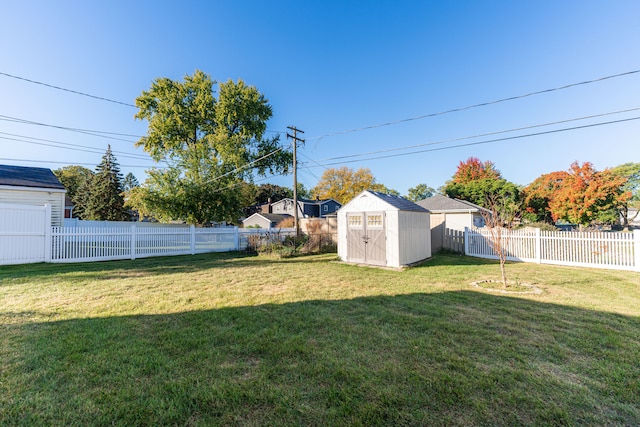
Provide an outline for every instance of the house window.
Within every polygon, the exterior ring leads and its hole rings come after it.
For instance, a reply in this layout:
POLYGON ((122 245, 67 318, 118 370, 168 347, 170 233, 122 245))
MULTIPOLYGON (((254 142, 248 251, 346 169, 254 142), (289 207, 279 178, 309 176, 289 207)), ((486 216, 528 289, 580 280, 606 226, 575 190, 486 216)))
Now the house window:
POLYGON ((369 228, 382 227, 383 225, 383 219, 382 215, 378 214, 376 215, 368 215, 367 218, 367 227, 369 228))
POLYGON ((351 228, 357 228, 362 227, 362 216, 360 215, 349 215, 348 218, 348 226, 351 228))
POLYGON ((334 211, 337 211, 339 208, 336 204, 334 211))
POLYGON ((326 204, 323 206, 323 209, 326 213, 328 210, 328 206, 326 204))

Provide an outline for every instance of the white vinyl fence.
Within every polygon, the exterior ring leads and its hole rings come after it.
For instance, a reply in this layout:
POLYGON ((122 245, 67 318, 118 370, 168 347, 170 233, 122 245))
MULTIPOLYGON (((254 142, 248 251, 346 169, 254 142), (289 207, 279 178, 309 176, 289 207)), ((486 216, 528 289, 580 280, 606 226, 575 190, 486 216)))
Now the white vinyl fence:
MULTIPOLYGON (((574 266, 640 271, 640 231, 636 230, 631 233, 619 232, 584 232, 542 231, 538 229, 525 229, 521 230, 502 230, 505 237, 507 260, 574 266)), ((465 254, 470 256, 493 259, 498 259, 490 244, 490 230, 486 229, 465 229, 465 254)))
POLYGON ((46 245, 51 228, 51 205, 38 206, 6 204, 0 204, 0 264, 18 264, 40 262, 45 261, 49 255, 50 246, 46 245))
POLYGON ((242 250, 247 248, 249 236, 259 236, 282 239, 286 236, 296 234, 294 229, 240 229, 236 227, 208 228, 196 228, 192 226, 173 227, 141 227, 134 223, 128 227, 52 227, 51 236, 51 262, 80 262, 143 258, 148 257, 242 250))

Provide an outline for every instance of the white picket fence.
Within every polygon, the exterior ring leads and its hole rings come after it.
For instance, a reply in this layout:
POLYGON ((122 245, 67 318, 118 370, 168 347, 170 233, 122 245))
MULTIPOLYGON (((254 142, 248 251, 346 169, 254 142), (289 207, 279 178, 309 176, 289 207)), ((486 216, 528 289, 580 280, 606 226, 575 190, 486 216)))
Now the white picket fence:
MULTIPOLYGON (((640 231, 635 229, 632 233, 618 232, 559 232, 542 231, 538 229, 524 229, 522 230, 502 230, 505 235, 507 259, 513 261, 520 261, 573 266, 640 271, 640 231)), ((470 256, 493 259, 498 259, 490 244, 491 233, 488 229, 465 229, 465 254, 470 256)))
POLYGON ((295 234, 295 229, 240 229, 236 227, 208 228, 197 228, 193 226, 179 227, 141 227, 134 223, 128 227, 52 227, 51 236, 51 257, 45 262, 80 262, 131 259, 147 257, 233 251, 246 249, 250 235, 282 239, 286 236, 295 234))

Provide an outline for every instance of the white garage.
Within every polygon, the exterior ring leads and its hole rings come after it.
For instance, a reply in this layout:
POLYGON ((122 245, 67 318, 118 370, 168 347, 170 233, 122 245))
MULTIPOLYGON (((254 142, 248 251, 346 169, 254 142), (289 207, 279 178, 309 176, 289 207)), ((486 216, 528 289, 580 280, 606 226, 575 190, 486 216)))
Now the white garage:
POLYGON ((402 197, 370 191, 364 191, 338 210, 338 255, 343 261, 348 262, 391 267, 400 267, 416 263, 431 257, 430 215, 428 210, 402 197))

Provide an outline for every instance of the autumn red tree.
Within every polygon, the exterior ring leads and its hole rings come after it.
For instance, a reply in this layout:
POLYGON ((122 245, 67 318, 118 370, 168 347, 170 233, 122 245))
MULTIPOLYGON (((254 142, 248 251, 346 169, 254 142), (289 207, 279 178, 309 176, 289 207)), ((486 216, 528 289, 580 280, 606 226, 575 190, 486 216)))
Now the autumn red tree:
POLYGON ((496 169, 494 164, 490 161, 483 162, 479 159, 475 157, 470 157, 465 161, 460 161, 456 171, 452 178, 453 183, 459 184, 463 184, 484 179, 501 179, 502 177, 500 171, 496 169))
POLYGON ((555 221, 549 207, 550 202, 554 196, 562 187, 565 180, 569 174, 565 171, 547 173, 539 177, 526 187, 523 191, 523 196, 524 214, 527 219, 532 222, 541 222, 554 223, 555 221))
POLYGON ((450 197, 469 201, 473 203, 489 209, 488 198, 499 196, 518 203, 520 199, 520 190, 517 185, 504 179, 491 160, 484 162, 475 157, 471 157, 464 161, 460 161, 455 173, 442 189, 443 193, 450 197))
POLYGON ((542 215, 546 220, 549 214, 552 221, 562 220, 583 225, 587 225, 595 223, 611 223, 617 221, 617 212, 621 204, 625 203, 630 197, 630 193, 624 190, 625 178, 614 173, 610 170, 597 171, 589 161, 581 164, 574 162, 567 172, 555 172, 541 176, 524 190, 525 196, 525 204, 528 212, 542 215))

